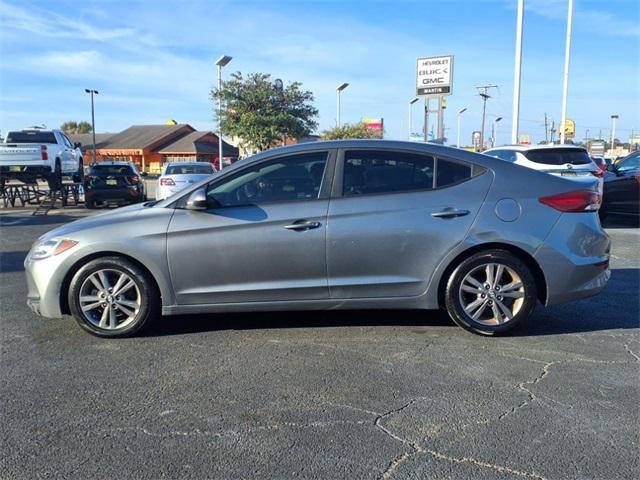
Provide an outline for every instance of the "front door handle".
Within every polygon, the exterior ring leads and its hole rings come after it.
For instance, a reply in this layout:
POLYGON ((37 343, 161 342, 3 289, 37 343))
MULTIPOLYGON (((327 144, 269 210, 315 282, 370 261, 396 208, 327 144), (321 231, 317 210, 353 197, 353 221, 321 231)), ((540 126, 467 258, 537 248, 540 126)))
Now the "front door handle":
POLYGON ((291 224, 284 227, 289 230, 299 231, 303 231, 318 228, 321 226, 321 222, 302 220, 297 220, 291 224))
POLYGON ((463 216, 470 214, 469 210, 461 210, 450 208, 452 209, 446 209, 442 211, 432 213, 431 216, 435 218, 451 218, 463 216))

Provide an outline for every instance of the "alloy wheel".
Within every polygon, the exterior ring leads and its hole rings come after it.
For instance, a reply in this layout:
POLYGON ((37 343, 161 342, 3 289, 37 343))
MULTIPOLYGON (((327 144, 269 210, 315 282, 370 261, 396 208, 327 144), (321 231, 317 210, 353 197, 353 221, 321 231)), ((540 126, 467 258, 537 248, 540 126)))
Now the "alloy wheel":
POLYGON ((100 329, 111 330, 119 330, 125 328, 134 321, 141 307, 141 296, 139 288, 133 279, 126 273, 113 269, 102 269, 94 272, 84 281, 80 289, 79 298, 79 303, 83 316, 92 324, 100 329))
POLYGON ((501 325, 510 321, 519 313, 523 306, 525 297, 525 288, 521 278, 513 269, 500 263, 488 263, 478 266, 469 272, 463 279, 459 288, 459 296, 460 302, 466 314, 474 321, 485 325, 501 325))

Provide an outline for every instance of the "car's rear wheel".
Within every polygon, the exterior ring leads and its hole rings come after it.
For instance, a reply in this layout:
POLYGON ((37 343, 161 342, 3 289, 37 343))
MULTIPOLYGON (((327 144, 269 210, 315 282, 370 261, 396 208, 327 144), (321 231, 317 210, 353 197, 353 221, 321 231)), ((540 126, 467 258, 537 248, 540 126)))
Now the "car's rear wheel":
POLYGON ((159 304, 159 296, 153 280, 147 272, 129 260, 118 257, 105 257, 90 261, 75 274, 71 282, 68 297, 71 312, 80 326, 90 333, 102 337, 121 337, 134 335, 142 331, 158 316, 159 304))
POLYGON ((80 159, 78 169, 76 173, 74 174, 72 178, 74 183, 83 183, 84 179, 84 172, 83 161, 84 160, 80 159))
POLYGON ((461 262, 452 273, 448 281, 445 294, 446 308, 452 319, 460 326, 475 333, 490 335, 506 332, 526 320, 534 309, 537 299, 535 279, 527 265, 511 253, 503 250, 491 250, 475 254, 461 262))

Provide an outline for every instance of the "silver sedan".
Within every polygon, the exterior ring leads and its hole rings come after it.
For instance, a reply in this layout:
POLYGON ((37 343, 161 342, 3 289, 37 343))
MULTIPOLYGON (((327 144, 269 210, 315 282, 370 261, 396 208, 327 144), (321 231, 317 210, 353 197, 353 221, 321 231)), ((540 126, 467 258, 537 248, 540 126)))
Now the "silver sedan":
POLYGON ((211 312, 323 309, 400 309, 446 309, 453 321, 469 331, 488 335, 502 333, 528 319, 537 302, 550 305, 596 295, 608 282, 610 241, 596 215, 601 201, 596 182, 576 183, 487 156, 436 145, 372 140, 353 140, 302 144, 268 151, 237 163, 221 175, 208 178, 167 199, 123 208, 61 226, 38 239, 25 259, 29 307, 46 318, 72 314, 84 330, 102 337, 135 335, 161 315, 211 312))

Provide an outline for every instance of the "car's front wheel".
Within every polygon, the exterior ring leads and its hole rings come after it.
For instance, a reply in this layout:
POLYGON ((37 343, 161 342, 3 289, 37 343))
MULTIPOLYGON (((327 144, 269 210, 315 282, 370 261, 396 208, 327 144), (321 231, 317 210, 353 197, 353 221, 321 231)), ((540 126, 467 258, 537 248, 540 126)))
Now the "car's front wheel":
POLYGON ((490 335, 506 332, 525 320, 529 317, 535 306, 537 299, 535 279, 527 265, 514 255, 504 250, 491 250, 477 253, 461 262, 451 274, 448 280, 445 293, 446 309, 453 320, 460 326, 475 333, 490 335))
POLYGON ((124 258, 111 256, 92 260, 78 270, 71 282, 68 295, 68 300, 71 312, 80 326, 90 333, 102 337, 116 337, 131 336, 140 332, 150 324, 158 314, 159 306, 159 296, 151 276, 136 264, 124 258))

